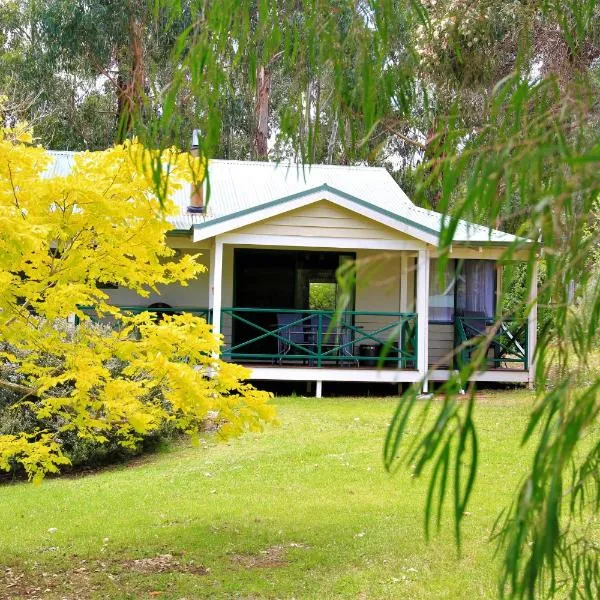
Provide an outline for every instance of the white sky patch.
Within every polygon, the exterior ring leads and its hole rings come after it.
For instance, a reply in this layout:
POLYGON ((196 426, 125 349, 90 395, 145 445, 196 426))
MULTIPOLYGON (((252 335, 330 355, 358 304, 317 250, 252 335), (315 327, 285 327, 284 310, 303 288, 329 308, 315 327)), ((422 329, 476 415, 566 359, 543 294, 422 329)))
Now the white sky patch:
POLYGON ((476 136, 476 131, 473 129, 471 132, 461 137, 457 143, 456 149, 459 154, 463 151, 467 144, 472 138, 476 136))
POLYGON ((540 81, 542 77, 542 69, 544 65, 543 59, 537 57, 532 63, 528 75, 527 79, 530 85, 534 85, 540 81))
POLYGON ((270 152, 275 149, 276 143, 280 133, 280 129, 278 125, 269 128, 269 136, 267 142, 268 151, 270 152))
POLYGON ((358 13, 363 19, 366 27, 372 30, 376 29, 375 17, 374 12, 369 5, 369 3, 364 1, 359 1, 357 4, 357 9, 358 13))
POLYGON ((105 75, 101 75, 96 78, 94 87, 96 91, 100 93, 104 92, 106 84, 110 83, 109 82, 109 78, 105 75))

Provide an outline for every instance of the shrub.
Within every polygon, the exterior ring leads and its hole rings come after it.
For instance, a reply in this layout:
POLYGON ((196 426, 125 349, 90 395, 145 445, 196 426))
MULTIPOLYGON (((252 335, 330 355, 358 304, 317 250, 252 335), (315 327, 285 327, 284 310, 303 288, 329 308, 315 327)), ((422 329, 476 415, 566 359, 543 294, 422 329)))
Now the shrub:
MULTIPOLYGON (((59 443, 63 453, 71 463, 69 470, 100 467, 125 461, 144 452, 154 451, 182 433, 167 420, 156 429, 131 443, 123 444, 123 440, 116 431, 101 431, 107 441, 102 442, 80 436, 77 431, 65 427, 67 423, 65 419, 55 416, 48 418, 40 418, 36 415, 39 404, 35 398, 23 397, 21 393, 0 386, 0 435, 16 435, 43 431, 51 433, 53 439, 59 443)), ((0 366, 4 380, 17 384, 23 384, 25 379, 14 364, 4 361, 0 366)), ((126 366, 124 362, 111 358, 105 363, 113 376, 121 373, 126 366)), ((59 366, 61 362, 60 357, 46 353, 41 361, 44 366, 59 366)), ((53 390, 49 394, 56 396, 68 395, 72 386, 67 384, 53 390)), ((24 471, 18 462, 13 461, 11 476, 25 476, 24 471)), ((111 331, 109 326, 97 323, 90 326, 107 334, 111 331)), ((0 356, 4 353, 12 353, 15 349, 0 342, 0 356)), ((55 325, 59 330, 71 327, 66 321, 58 320, 55 325)))

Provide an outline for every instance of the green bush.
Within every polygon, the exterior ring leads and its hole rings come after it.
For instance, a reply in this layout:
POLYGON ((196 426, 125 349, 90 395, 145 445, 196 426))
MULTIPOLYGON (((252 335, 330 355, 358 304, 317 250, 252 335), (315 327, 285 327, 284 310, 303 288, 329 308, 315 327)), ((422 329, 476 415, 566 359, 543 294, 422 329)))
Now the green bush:
MULTIPOLYGON (((503 280, 502 313, 517 319, 524 319, 528 295, 528 287, 527 264, 523 262, 509 263, 504 265, 503 280)), ((544 260, 539 262, 538 289, 542 291, 538 297, 538 328, 547 327, 553 328, 552 318, 554 311, 551 299, 547 298, 547 293, 544 289, 544 284, 546 277, 544 260)))

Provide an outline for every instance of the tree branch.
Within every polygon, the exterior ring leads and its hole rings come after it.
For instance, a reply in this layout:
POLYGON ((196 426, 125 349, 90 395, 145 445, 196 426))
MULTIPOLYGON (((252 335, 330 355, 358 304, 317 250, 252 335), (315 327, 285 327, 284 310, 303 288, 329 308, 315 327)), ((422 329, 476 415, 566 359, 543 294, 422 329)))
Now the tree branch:
POLYGON ((34 388, 20 384, 11 382, 0 378, 0 387, 19 393, 25 394, 27 396, 31 396, 38 397, 37 390, 34 388))

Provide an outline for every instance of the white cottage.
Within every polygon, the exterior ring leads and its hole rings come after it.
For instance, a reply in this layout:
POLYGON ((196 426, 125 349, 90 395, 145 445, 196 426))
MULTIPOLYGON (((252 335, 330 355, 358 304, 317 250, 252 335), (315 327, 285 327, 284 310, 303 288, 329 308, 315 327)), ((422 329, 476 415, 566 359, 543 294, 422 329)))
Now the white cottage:
MULTIPOLYGON (((324 382, 415 382, 429 372, 428 381, 444 381, 460 361, 469 360, 468 339, 481 334, 495 321, 503 267, 499 261, 511 247, 511 260, 525 259, 528 243, 504 232, 461 221, 454 236, 445 276, 445 285, 440 287, 436 259, 442 215, 415 206, 385 169, 359 166, 287 165, 259 162, 212 160, 209 164, 210 196, 205 206, 202 194, 191 195, 189 188, 179 191, 175 199, 180 209, 168 242, 180 252, 200 253, 209 271, 187 287, 169 286, 149 298, 142 298, 127 289, 109 289, 112 302, 128 310, 194 311, 211 320, 215 333, 224 335, 223 358, 245 364, 251 368, 251 379, 315 382, 318 397, 324 382), (356 277, 352 289, 340 285, 336 275, 341 265, 356 277)), ((505 319, 491 345, 486 368, 474 376, 477 381, 531 383, 537 324, 535 304, 524 324, 505 319)), ((55 152, 55 173, 67 172, 74 157, 70 152, 55 152)))

